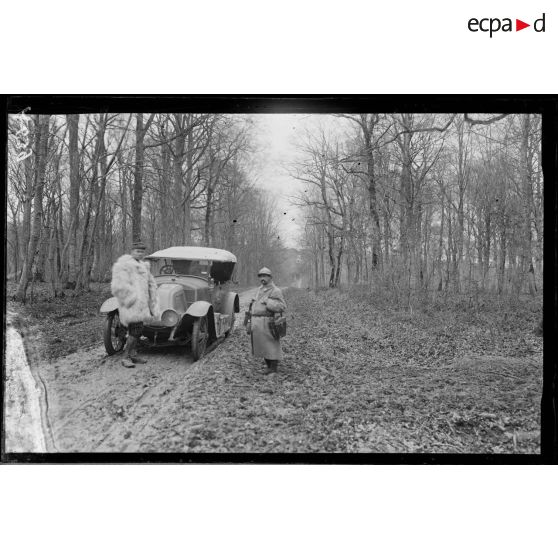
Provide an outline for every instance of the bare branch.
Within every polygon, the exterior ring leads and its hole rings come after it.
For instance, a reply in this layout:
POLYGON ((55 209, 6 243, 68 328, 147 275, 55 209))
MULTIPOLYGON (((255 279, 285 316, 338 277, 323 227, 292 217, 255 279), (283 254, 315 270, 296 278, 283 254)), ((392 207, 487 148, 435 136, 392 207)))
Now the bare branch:
POLYGON ((469 113, 464 113, 464 120, 472 126, 477 125, 485 125, 490 124, 503 119, 507 117, 509 114, 502 114, 498 116, 487 119, 481 120, 483 119, 474 119, 469 117, 469 113))

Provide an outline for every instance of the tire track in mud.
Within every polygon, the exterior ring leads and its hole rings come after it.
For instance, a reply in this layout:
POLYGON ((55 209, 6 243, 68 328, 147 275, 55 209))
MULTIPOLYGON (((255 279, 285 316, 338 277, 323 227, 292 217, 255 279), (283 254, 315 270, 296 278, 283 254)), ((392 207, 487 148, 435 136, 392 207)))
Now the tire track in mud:
POLYGON ((210 366, 214 362, 216 350, 226 350, 227 343, 234 342, 231 338, 236 330, 242 327, 241 321, 250 301, 257 290, 253 288, 239 294, 240 308, 232 334, 226 339, 221 338, 211 345, 202 359, 197 362, 190 361, 182 370, 178 371, 178 365, 171 360, 166 364, 162 379, 138 395, 126 410, 126 416, 114 423, 91 451, 143 451, 147 448, 152 451, 174 451, 173 447, 167 449, 165 436, 161 436, 162 429, 178 438, 183 438, 188 432, 187 424, 180 418, 164 417, 168 410, 179 402, 186 402, 197 395, 196 376, 204 366, 210 366), (170 421, 178 426, 166 425, 170 421), (144 412, 139 411, 144 407, 144 412), (161 426, 162 421, 166 426, 161 426))
MULTIPOLYGON (((49 420, 52 425, 52 437, 56 445, 54 451, 75 452, 127 452, 142 451, 147 444, 156 451, 165 451, 165 440, 160 438, 155 427, 169 408, 176 404, 177 397, 186 400, 196 396, 197 385, 196 376, 204 366, 211 366, 216 351, 225 350, 228 343, 234 342, 234 333, 226 339, 220 339, 209 347, 205 356, 198 363, 193 361, 188 351, 183 347, 171 347, 142 350, 149 362, 131 369, 120 366, 121 355, 107 356, 100 342, 98 347, 77 352, 42 367, 41 372, 46 387, 45 391, 50 394, 49 420)), ((244 310, 255 293, 254 288, 240 294, 241 313, 236 317, 235 331, 241 328, 244 310)), ((176 423, 177 435, 184 436, 184 424, 176 423)))
POLYGON ((91 451, 138 451, 136 439, 141 439, 141 433, 150 426, 159 414, 164 411, 168 401, 192 371, 197 366, 193 361, 185 366, 184 370, 176 371, 166 370, 155 384, 146 389, 130 402, 128 406, 109 428, 106 433, 91 451))
MULTIPOLYGON (((146 414, 137 410, 144 404, 165 404, 159 397, 168 388, 172 388, 191 364, 189 357, 174 349, 167 360, 165 355, 147 351, 148 363, 132 369, 126 369, 120 365, 121 355, 105 357, 102 349, 70 355, 47 367, 43 374, 51 396, 51 421, 54 426, 53 434, 60 451, 74 451, 83 452, 104 451, 105 444, 110 438, 124 440, 124 433, 146 414), (173 375, 170 369, 176 369, 173 375)), ((121 447, 113 447, 111 451, 120 451, 121 447)))
MULTIPOLYGON (((21 334, 36 341, 25 343, 24 361, 28 371, 26 385, 34 388, 23 398, 20 406, 29 418, 31 400, 39 402, 38 412, 34 412, 32 428, 36 440, 31 451, 62 452, 138 451, 147 444, 156 451, 165 451, 165 440, 160 438, 161 422, 171 434, 174 428, 176 436, 183 437, 190 417, 180 412, 180 417, 165 417, 168 407, 177 409, 177 397, 187 401, 204 394, 204 387, 199 382, 199 374, 211 378, 214 365, 219 365, 219 357, 215 358, 215 351, 226 350, 227 344, 236 342, 234 334, 211 345, 202 359, 195 364, 185 347, 171 347, 142 351, 149 363, 127 370, 120 365, 121 355, 106 356, 100 338, 98 346, 86 348, 46 364, 38 349, 42 338, 37 327, 21 334)), ((243 328, 242 321, 249 302, 254 297, 256 289, 252 288, 239 293, 241 311, 236 317, 235 331, 243 328)), ((11 428, 15 437, 20 435, 21 425, 21 420, 11 428)))
MULTIPOLYGON (((184 355, 175 355, 178 361, 173 358, 163 365, 164 369, 159 369, 161 375, 159 380, 145 389, 136 397, 127 403, 125 411, 118 413, 114 423, 108 429, 105 434, 90 451, 133 451, 129 448, 135 446, 134 452, 138 450, 140 434, 153 423, 166 407, 167 400, 184 390, 189 378, 193 377, 206 362, 209 355, 227 341, 221 338, 208 347, 204 356, 200 361, 194 362, 185 348, 171 348, 171 351, 184 352, 184 355), (186 363, 179 362, 183 356, 186 363), (134 437, 133 441, 124 441, 134 437), (144 413, 139 410, 145 408, 144 413)), ((149 365, 151 360, 149 352, 144 352, 149 362, 141 367, 151 366, 153 368, 154 364, 149 365)), ((166 359, 164 352, 160 357, 166 359)))

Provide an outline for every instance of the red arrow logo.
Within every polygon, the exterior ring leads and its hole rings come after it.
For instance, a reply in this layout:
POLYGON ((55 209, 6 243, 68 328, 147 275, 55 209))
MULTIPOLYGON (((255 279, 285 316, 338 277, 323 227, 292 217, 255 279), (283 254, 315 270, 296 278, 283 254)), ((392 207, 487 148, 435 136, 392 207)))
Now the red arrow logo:
POLYGON ((516 19, 516 31, 519 31, 526 28, 530 26, 530 24, 524 22, 518 19, 516 19))

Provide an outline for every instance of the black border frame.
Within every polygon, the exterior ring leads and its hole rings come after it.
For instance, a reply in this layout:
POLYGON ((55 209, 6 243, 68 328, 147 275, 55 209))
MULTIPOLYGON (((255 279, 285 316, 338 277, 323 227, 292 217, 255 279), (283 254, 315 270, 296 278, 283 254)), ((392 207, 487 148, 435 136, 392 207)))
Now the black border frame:
MULTIPOLYGON (((370 453, 349 454, 313 453, 272 454, 234 453, 6 453, 4 435, 4 405, 1 411, 1 462, 14 464, 95 463, 129 464, 140 463, 206 464, 210 463, 279 464, 545 464, 558 463, 558 380, 556 354, 556 343, 558 339, 558 254, 556 240, 558 236, 558 95, 498 95, 433 95, 427 94, 405 95, 167 95, 2 95, 1 102, 3 115, 0 127, 0 139, 4 147, 0 153, 5 207, 7 192, 7 116, 31 107, 27 114, 55 114, 121 112, 296 113, 364 113, 368 112, 499 113, 540 113, 542 117, 542 160, 544 179, 544 293, 544 328, 543 387, 541 401, 541 454, 392 454, 370 453)), ((4 402, 5 369, 3 364, 1 394, 4 402)), ((4 285, 4 331, 6 322, 6 291, 4 285)), ((4 241, 3 259, 6 253, 6 241, 4 241)))

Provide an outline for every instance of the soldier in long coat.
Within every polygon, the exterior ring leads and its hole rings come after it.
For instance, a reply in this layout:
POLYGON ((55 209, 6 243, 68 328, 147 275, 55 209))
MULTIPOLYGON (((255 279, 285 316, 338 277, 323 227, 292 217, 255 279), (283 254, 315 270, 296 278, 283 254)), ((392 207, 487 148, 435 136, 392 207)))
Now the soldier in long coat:
POLYGON ((252 349, 253 356, 264 358, 267 368, 263 373, 271 373, 277 371, 278 361, 282 359, 282 353, 280 340, 274 338, 269 327, 269 323, 276 312, 284 312, 286 309, 286 303, 281 290, 273 283, 271 272, 269 268, 264 267, 258 271, 258 277, 260 284, 255 298, 252 305, 251 331, 252 349))
POLYGON ((158 307, 157 286, 154 277, 150 274, 150 263, 144 260, 146 245, 141 242, 133 242, 131 253, 120 257, 112 267, 112 277, 111 290, 118 302, 120 323, 128 328, 128 333, 122 365, 129 368, 134 367, 136 363, 145 363, 147 359, 137 356, 137 344, 143 328, 143 323, 158 318, 160 312, 158 307))

